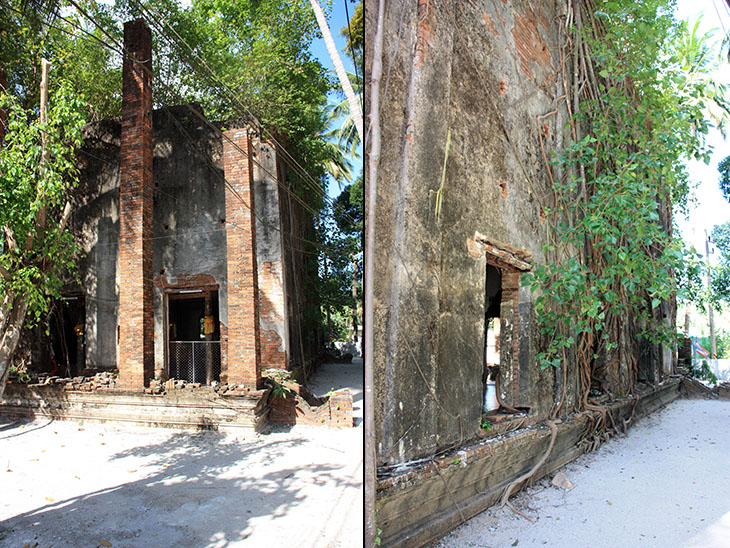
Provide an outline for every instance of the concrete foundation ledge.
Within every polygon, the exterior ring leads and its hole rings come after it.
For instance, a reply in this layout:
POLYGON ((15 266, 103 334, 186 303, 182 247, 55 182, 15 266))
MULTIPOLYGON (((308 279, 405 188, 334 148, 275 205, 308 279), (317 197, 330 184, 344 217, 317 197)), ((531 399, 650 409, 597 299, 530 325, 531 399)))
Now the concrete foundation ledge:
MULTIPOLYGON (((499 501, 506 486, 532 468, 546 452, 550 438, 550 430, 543 422, 511 433, 492 438, 474 441, 441 456, 399 469, 394 473, 379 476, 377 484, 376 505, 376 519, 383 548, 414 548, 421 547, 444 535, 461 523, 499 501)), ((591 417, 586 413, 580 413, 568 417, 558 425, 558 432, 550 457, 533 478, 538 479, 565 465, 584 452, 584 448, 578 444, 585 429, 590 426, 591 417)), ((647 415, 677 398, 680 380, 672 378, 642 392, 633 398, 607 405, 616 424, 621 424, 633 414, 634 420, 647 415)))
POLYGON ((0 404, 0 415, 8 417, 46 417, 61 420, 81 420, 93 422, 118 422, 149 426, 186 429, 232 431, 245 430, 262 431, 267 426, 269 409, 268 404, 269 390, 254 391, 240 396, 221 396, 212 391, 171 391, 161 395, 146 394, 108 390, 90 392, 69 390, 53 385, 12 385, 8 384, 0 404))

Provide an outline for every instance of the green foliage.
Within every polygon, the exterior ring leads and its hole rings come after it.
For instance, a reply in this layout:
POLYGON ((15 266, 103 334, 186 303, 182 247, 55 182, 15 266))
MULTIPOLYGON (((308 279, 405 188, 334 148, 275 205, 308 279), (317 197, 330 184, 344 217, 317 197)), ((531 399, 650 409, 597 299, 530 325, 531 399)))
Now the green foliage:
POLYGON ((720 309, 722 303, 730 303, 730 221, 720 225, 716 225, 711 232, 711 237, 712 241, 719 253, 717 264, 710 266, 710 289, 708 298, 712 304, 716 309, 720 309))
MULTIPOLYGON (((8 77, 8 88, 17 98, 20 105, 27 110, 37 109, 39 103, 40 61, 42 56, 50 61, 53 69, 53 77, 50 81, 49 95, 54 96, 63 81, 85 99, 82 110, 88 120, 97 120, 119 114, 121 107, 121 58, 100 43, 98 39, 108 40, 98 29, 73 12, 63 17, 57 16, 62 2, 31 3, 21 0, 4 0, 0 15, 0 67, 4 68, 8 77)), ((90 2, 85 4, 89 13, 109 27, 113 28, 110 6, 90 2)), ((113 34, 120 37, 121 33, 113 29, 113 34)))
POLYGON ((674 75, 678 91, 691 106, 698 108, 702 116, 693 120, 699 132, 705 133, 706 127, 711 123, 717 127, 725 136, 725 127, 730 121, 730 94, 726 85, 712 77, 712 73, 718 68, 715 52, 718 48, 713 38, 713 30, 701 36, 698 32, 701 16, 690 26, 688 22, 682 23, 682 28, 676 43, 673 61, 679 64, 680 71, 674 75))
POLYGON ((705 83, 689 76, 688 70, 698 71, 698 60, 684 67, 675 47, 682 32, 662 1, 632 2, 625 0, 598 3, 600 27, 583 29, 586 50, 598 76, 584 75, 588 81, 572 123, 574 139, 554 161, 567 176, 554 182, 554 200, 547 212, 550 225, 548 241, 544 247, 547 263, 536 267, 526 281, 537 295, 536 312, 547 346, 538 356, 542 368, 561 366, 568 353, 576 351, 583 376, 582 390, 587 393, 594 361, 617 350, 619 324, 632 317, 641 334, 654 342, 670 343, 674 336, 672 326, 658 324, 654 319, 661 304, 671 298, 677 286, 676 273, 683 270, 689 254, 678 239, 669 236, 671 203, 683 207, 688 195, 688 177, 682 162, 686 157, 703 157, 703 136, 708 127, 703 110, 706 104, 695 99, 706 95, 705 83))
POLYGON ((77 184, 77 170, 74 151, 81 143, 81 129, 84 123, 83 101, 64 84, 49 99, 48 123, 41 124, 35 112, 24 110, 18 100, 8 94, 0 95, 0 105, 8 114, 7 133, 0 151, 0 227, 8 231, 0 234, 0 265, 11 274, 11 280, 0 278, 0 296, 8 294, 23 295, 28 303, 28 315, 32 321, 37 321, 48 306, 52 297, 59 297, 63 274, 74 269, 76 249, 69 231, 58 226, 58 220, 70 190, 77 184), (47 209, 49 221, 45 230, 38 227, 37 218, 41 209, 47 209), (47 161, 42 161, 41 134, 46 135, 47 161), (13 251, 6 233, 12 234, 20 249, 13 251), (25 244, 32 240, 32 246, 28 249, 25 244))
POLYGON ((270 370, 264 375, 267 382, 272 388, 272 392, 274 396, 276 396, 286 399, 288 395, 293 393, 293 390, 284 384, 287 381, 291 379, 288 371, 274 372, 270 370))
POLYGON ((16 380, 20 383, 28 383, 31 381, 31 377, 28 373, 26 368, 14 366, 9 366, 9 378, 12 380, 16 380))
MULTIPOLYGON (((327 172, 340 183, 350 182, 352 173, 350 160, 358 160, 360 157, 357 151, 360 144, 360 136, 350 109, 349 101, 345 98, 338 103, 329 105, 324 109, 327 115, 326 124, 328 129, 321 134, 331 155, 327 163, 327 172)), ((354 74, 347 73, 356 94, 356 99, 360 102, 360 91, 361 87, 354 74)))
POLYGON ((481 428, 487 431, 491 430, 491 421, 483 414, 481 418, 480 425, 481 428))
POLYGON ((347 335, 354 307, 358 311, 362 310, 362 277, 363 273, 362 250, 364 210, 363 203, 363 178, 361 174, 357 180, 343 189, 332 207, 327 209, 322 219, 320 236, 324 244, 320 268, 320 292, 322 308, 330 311, 330 328, 334 333, 335 337, 341 339, 347 335), (352 298, 354 280, 357 299, 352 298))
POLYGON ((340 31, 340 35, 346 38, 347 42, 346 50, 349 55, 352 50, 356 57, 359 55, 361 60, 362 53, 364 48, 364 2, 360 0, 352 14, 349 25, 345 25, 340 31))
POLYGON ((721 191, 726 200, 730 203, 730 156, 728 156, 718 163, 718 170, 720 174, 719 185, 721 191))
POLYGON ((707 381, 713 385, 717 384, 718 380, 715 374, 711 370, 708 365, 707 360, 700 360, 697 362, 697 366, 693 366, 691 370, 691 375, 696 378, 707 381))

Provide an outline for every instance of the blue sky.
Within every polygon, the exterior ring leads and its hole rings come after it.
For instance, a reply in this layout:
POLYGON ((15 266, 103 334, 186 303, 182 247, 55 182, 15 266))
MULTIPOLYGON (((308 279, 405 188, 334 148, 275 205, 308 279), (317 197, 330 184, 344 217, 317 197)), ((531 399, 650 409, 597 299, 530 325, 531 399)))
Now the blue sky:
MULTIPOLYGON (((356 4, 349 0, 332 0, 331 7, 328 17, 329 26, 345 68, 349 72, 354 73, 354 67, 348 56, 344 52, 346 45, 346 41, 339 33, 340 29, 347 25, 345 2, 351 18, 354 14, 356 4)), ((321 63, 324 67, 332 71, 334 79, 334 67, 323 39, 316 39, 310 47, 311 52, 321 63)), ((359 146, 360 159, 353 162, 353 177, 357 177, 362 169, 362 147, 359 146)), ((340 192, 338 184, 330 179, 328 183, 328 193, 335 198, 340 192)), ((339 95, 330 93, 330 102, 339 102, 344 99, 344 94, 339 95)), ((326 3, 319 0, 326 13, 326 3)))

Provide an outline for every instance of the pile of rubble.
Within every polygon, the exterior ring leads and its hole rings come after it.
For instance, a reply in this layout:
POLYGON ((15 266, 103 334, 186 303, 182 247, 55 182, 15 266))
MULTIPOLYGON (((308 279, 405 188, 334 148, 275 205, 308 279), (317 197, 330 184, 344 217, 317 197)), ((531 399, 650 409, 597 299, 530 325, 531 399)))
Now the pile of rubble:
POLYGON ((231 384, 214 381, 209 385, 177 379, 170 379, 163 381, 155 379, 150 382, 150 387, 145 389, 145 393, 154 394, 162 394, 174 391, 199 391, 212 392, 222 396, 229 396, 244 395, 253 391, 251 388, 242 384, 231 384))
MULTIPOLYGON (((59 386, 68 391, 91 391, 120 389, 117 383, 118 379, 118 372, 97 372, 92 376, 61 377, 42 374, 32 377, 29 383, 21 383, 16 380, 11 384, 25 384, 30 387, 54 385, 59 386)), ((159 395, 174 391, 204 391, 208 393, 213 393, 223 396, 241 396, 251 392, 251 388, 240 384, 230 384, 214 381, 209 385, 176 379, 171 379, 164 381, 155 379, 150 382, 150 386, 144 390, 145 393, 159 395)))
POLYGON ((84 391, 107 390, 114 389, 116 384, 117 377, 117 373, 107 372, 101 372, 91 376, 63 377, 40 374, 37 378, 33 379, 35 382, 28 383, 28 386, 55 385, 60 385, 65 390, 77 390, 84 391))

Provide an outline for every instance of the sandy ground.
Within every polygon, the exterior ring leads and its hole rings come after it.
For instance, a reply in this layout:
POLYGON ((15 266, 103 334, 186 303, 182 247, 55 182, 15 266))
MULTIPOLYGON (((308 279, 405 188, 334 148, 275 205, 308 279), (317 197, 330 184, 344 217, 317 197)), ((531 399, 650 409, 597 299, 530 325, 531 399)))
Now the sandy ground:
POLYGON ((309 387, 312 393, 317 396, 322 396, 332 389, 337 390, 343 388, 349 388, 353 395, 353 416, 355 426, 361 426, 363 418, 363 393, 364 379, 363 358, 353 358, 352 364, 336 363, 328 363, 321 365, 309 383, 309 387))
POLYGON ((730 548, 730 402, 680 400, 643 419, 624 437, 613 440, 592 454, 584 455, 562 469, 575 488, 565 491, 551 486, 544 480, 512 499, 516 507, 537 521, 533 524, 506 509, 491 508, 461 526, 433 545, 438 548, 569 547, 614 548, 623 547, 692 548, 730 548))
MULTIPOLYGON (((363 507, 362 481, 363 427, 348 429, 309 427, 278 428, 270 434, 226 435, 213 432, 200 433, 116 425, 50 421, 20 422, 0 419, 0 547, 79 548, 103 546, 145 548, 255 547, 318 548, 361 548, 363 541, 363 507)), ((332 385, 333 378, 317 374, 321 381, 332 385)))

